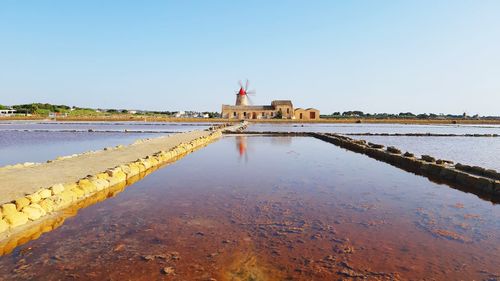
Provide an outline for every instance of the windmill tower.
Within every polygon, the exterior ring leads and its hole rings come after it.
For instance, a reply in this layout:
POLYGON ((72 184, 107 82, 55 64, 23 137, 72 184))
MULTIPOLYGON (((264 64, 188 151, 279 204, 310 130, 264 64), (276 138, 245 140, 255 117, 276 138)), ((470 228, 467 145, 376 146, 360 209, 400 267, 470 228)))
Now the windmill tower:
POLYGON ((249 105, 249 99, 248 95, 251 94, 253 94, 253 91, 250 91, 249 93, 248 88, 249 82, 247 79, 245 86, 245 88, 243 85, 241 81, 239 81, 240 88, 238 92, 236 94, 236 101, 235 105, 238 106, 245 106, 249 105))

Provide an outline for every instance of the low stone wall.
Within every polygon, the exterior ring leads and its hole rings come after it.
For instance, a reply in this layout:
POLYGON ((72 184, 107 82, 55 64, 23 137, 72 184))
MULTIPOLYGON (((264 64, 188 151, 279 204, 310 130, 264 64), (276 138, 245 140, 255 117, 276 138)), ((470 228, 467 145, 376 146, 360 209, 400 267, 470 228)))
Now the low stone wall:
POLYGON ((472 167, 460 164, 454 165, 452 161, 440 159, 436 159, 428 155, 422 155, 421 158, 417 158, 411 153, 407 152, 402 154, 400 150, 394 147, 389 147, 385 149, 383 145, 368 143, 363 140, 357 140, 344 136, 334 134, 314 133, 309 133, 309 135, 355 152, 361 153, 378 160, 417 174, 422 175, 439 182, 444 182, 465 191, 473 193, 482 197, 485 197, 496 202, 500 202, 500 181, 497 172, 478 167, 472 167))
POLYGON ((194 139, 186 143, 182 143, 167 151, 160 151, 152 155, 149 155, 127 164, 120 165, 102 172, 83 178, 76 182, 60 183, 47 188, 43 188, 34 193, 28 195, 17 199, 12 202, 1 205, 0 210, 0 241, 15 233, 17 229, 29 223, 42 219, 50 214, 67 208, 97 193, 120 184, 124 184, 127 180, 131 178, 170 161, 195 149, 199 148, 220 137, 222 134, 221 130, 216 129, 206 136, 194 139))
POLYGON ((240 133, 246 130, 249 124, 247 121, 244 121, 240 123, 239 126, 225 126, 220 128, 223 129, 223 133, 240 133))
POLYGON ((402 136, 423 137, 499 137, 499 135, 497 134, 449 134, 427 133, 347 133, 344 135, 361 136, 402 136))
POLYGON ((473 174, 490 178, 500 181, 500 173, 492 169, 487 169, 477 166, 471 166, 458 163, 455 165, 455 169, 456 169, 467 172, 473 174))

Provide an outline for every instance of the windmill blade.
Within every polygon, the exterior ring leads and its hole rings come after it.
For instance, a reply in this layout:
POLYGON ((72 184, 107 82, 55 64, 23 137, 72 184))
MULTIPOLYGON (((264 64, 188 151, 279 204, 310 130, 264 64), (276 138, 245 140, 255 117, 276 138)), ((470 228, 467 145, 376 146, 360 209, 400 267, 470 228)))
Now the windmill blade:
POLYGON ((248 95, 247 93, 247 98, 250 105, 254 105, 254 103, 252 99, 248 96, 248 95))
POLYGON ((243 85, 241 80, 237 81, 239 82, 239 85, 242 89, 243 87, 243 85))
POLYGON ((256 95, 256 91, 254 90, 246 92, 248 96, 249 95, 255 96, 256 95))
POLYGON ((249 82, 248 78, 246 81, 245 90, 246 91, 248 91, 249 82))

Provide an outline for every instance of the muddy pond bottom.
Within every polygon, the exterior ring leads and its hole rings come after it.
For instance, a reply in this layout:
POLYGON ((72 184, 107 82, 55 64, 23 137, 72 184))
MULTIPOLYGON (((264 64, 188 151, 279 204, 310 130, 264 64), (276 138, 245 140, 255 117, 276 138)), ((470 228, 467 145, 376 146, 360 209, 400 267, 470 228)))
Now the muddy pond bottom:
POLYGON ((117 196, 80 210, 77 216, 66 220, 62 226, 17 248, 10 254, 0 257, 0 280, 362 280, 497 280, 500 276, 500 207, 470 194, 441 185, 362 155, 343 150, 331 144, 310 137, 228 136, 215 143, 153 173, 128 187, 117 196))

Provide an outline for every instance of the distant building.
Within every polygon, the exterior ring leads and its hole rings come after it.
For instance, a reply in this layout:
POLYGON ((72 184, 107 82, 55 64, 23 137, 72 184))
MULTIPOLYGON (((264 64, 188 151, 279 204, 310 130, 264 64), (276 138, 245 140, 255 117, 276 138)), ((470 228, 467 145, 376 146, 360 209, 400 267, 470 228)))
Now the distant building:
POLYGON ((281 118, 286 119, 294 119, 293 106, 291 100, 275 100, 269 105, 222 105, 222 118, 233 119, 269 119, 276 118, 281 115, 281 118))
POLYGON ((4 109, 0 110, 0 116, 2 116, 6 117, 14 115, 14 114, 16 111, 17 110, 9 109, 4 109))
POLYGON ((298 108, 294 110, 294 119, 305 120, 317 120, 320 118, 320 114, 319 110, 313 108, 301 109, 303 108, 298 108))
POLYGON ((304 109, 298 108, 294 110, 292 102, 289 100, 273 100, 270 105, 248 105, 246 94, 237 93, 236 105, 222 105, 222 118, 229 119, 273 119, 277 118, 286 119, 313 120, 318 120, 320 115, 319 110, 312 108, 304 109))
POLYGON ((248 92, 248 79, 245 88, 240 81, 240 88, 237 92, 235 105, 222 105, 221 117, 227 119, 291 119, 312 120, 319 119, 319 111, 313 108, 303 109, 297 108, 299 109, 294 110, 292 102, 289 100, 273 100, 270 105, 249 105, 249 94, 251 95, 253 91, 248 92))

